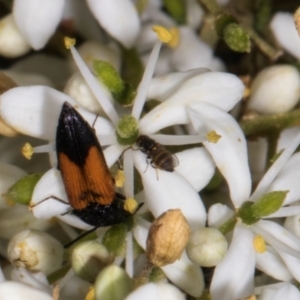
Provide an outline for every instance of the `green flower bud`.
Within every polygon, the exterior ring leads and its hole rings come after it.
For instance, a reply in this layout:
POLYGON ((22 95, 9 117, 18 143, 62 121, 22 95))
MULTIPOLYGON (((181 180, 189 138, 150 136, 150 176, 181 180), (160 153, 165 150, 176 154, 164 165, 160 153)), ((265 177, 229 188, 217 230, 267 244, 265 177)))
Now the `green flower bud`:
POLYGON ((130 145, 134 144, 139 134, 138 126, 138 122, 137 121, 133 116, 129 115, 124 115, 119 121, 117 127, 117 139, 120 145, 130 145))
POLYGON ((95 60, 94 63, 93 67, 96 74, 99 80, 110 90, 113 95, 120 95, 123 91, 124 87, 124 83, 122 79, 118 73, 113 66, 109 63, 105 61, 99 60, 95 60))
POLYGON ((24 177, 19 180, 13 185, 9 188, 7 192, 3 196, 7 198, 8 201, 11 201, 25 205, 28 205, 31 200, 31 197, 35 186, 37 182, 38 182, 42 175, 43 174, 40 173, 36 174, 32 174, 24 177))
POLYGON ((229 23, 231 24, 227 25, 223 32, 225 42, 226 42, 229 47, 233 50, 237 52, 250 52, 250 47, 251 45, 249 36, 245 29, 240 26, 239 24, 235 23, 229 23))
POLYGON ((116 265, 111 265, 102 270, 98 276, 95 283, 95 300, 124 300, 129 293, 133 290, 133 281, 122 268, 116 265))
POLYGON ((248 201, 246 202, 244 202, 242 206, 239 210, 238 212, 238 216, 245 224, 250 225, 255 223, 259 221, 259 218, 258 218, 253 215, 252 206, 255 203, 248 201))
POLYGON ((100 272, 105 267, 111 263, 112 263, 113 259, 112 257, 105 247, 100 243, 96 241, 86 241, 77 245, 73 250, 71 258, 72 266, 76 274, 81 278, 85 280, 90 282, 94 282, 97 276, 100 272))

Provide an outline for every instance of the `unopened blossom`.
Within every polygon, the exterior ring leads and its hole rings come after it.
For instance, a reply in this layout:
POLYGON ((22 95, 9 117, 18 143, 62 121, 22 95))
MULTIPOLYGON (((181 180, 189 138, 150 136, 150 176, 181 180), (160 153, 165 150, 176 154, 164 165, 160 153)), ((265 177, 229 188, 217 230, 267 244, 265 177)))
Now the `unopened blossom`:
POLYGON ((182 300, 186 299, 183 293, 178 289, 172 285, 167 283, 148 283, 144 285, 143 285, 128 295, 125 299, 126 300, 137 300, 142 299, 146 300, 159 299, 164 300, 171 299, 182 300))
POLYGON ((58 241, 48 234, 40 231, 29 229, 27 229, 20 232, 13 237, 10 241, 8 248, 8 255, 9 259, 15 266, 19 267, 23 267, 33 272, 43 271, 45 274, 49 274, 59 268, 61 265, 63 257, 63 247, 58 241))
MULTIPOLYGON (((300 257, 299 253, 300 247, 300 240, 294 235, 278 224, 264 218, 255 222, 250 226, 243 223, 242 220, 238 220, 233 231, 233 237, 227 253, 225 257, 216 267, 212 281, 210 291, 213 299, 227 299, 242 298, 250 295, 254 293, 254 269, 256 267, 275 279, 286 281, 294 278, 298 281, 300 275, 299 271, 300 257)), ((276 191, 279 185, 275 185, 271 186, 272 182, 276 182, 275 176, 284 177, 279 173, 284 171, 284 167, 292 154, 300 142, 300 133, 290 143, 261 180, 253 194, 248 199, 255 202, 268 191, 276 191)), ((208 220, 211 227, 220 227, 227 220, 233 216, 233 212, 225 206, 220 204, 216 204, 210 208, 208 220)), ((292 207, 282 207, 274 213, 266 217, 268 218, 277 217, 283 217, 298 214, 300 209, 297 205, 292 207)), ((241 204, 232 198, 233 203, 236 209, 241 204)), ((284 185, 286 190, 295 188, 291 182, 290 186, 284 185)), ((245 174, 239 173, 240 176, 246 178, 245 174)), ((241 191, 237 193, 242 197, 241 191)), ((233 188, 229 183, 229 189, 233 188)))
POLYGON ((0 53, 2 56, 11 58, 18 57, 25 54, 30 51, 30 46, 27 42, 23 37, 19 31, 12 16, 13 15, 8 15, 0 20, 0 53))
POLYGON ((298 103, 300 96, 300 76, 298 71, 295 67, 288 65, 276 65, 263 69, 255 78, 251 87, 251 92, 248 104, 249 109, 262 114, 268 114, 283 113, 291 110, 298 103))

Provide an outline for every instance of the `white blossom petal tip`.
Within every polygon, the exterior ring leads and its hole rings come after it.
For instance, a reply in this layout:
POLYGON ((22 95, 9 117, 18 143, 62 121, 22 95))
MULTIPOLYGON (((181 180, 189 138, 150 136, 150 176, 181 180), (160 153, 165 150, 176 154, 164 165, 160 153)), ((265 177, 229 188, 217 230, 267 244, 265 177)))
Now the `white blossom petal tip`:
POLYGON ((129 0, 117 1, 119 0, 112 0, 108 1, 104 0, 88 0, 87 2, 89 6, 91 11, 99 23, 106 31, 123 45, 127 48, 131 48, 135 42, 140 30, 140 22, 138 14, 136 9, 133 3, 129 0))
POLYGON ((49 1, 41 2, 37 0, 29 0, 25 2, 21 0, 15 0, 13 7, 13 13, 15 21, 19 29, 29 44, 36 50, 38 50, 44 47, 48 40, 54 32, 60 21, 62 17, 65 0, 53 0, 49 1))
POLYGON ((246 141, 244 135, 238 124, 231 115, 227 113, 215 106, 207 103, 201 102, 197 103, 192 103, 189 107, 189 113, 194 129, 200 134, 214 132, 219 138, 217 142, 207 141, 203 143, 206 148, 213 158, 217 166, 226 179, 230 189, 231 198, 235 206, 238 207, 249 198, 251 189, 251 180, 249 168, 246 141))

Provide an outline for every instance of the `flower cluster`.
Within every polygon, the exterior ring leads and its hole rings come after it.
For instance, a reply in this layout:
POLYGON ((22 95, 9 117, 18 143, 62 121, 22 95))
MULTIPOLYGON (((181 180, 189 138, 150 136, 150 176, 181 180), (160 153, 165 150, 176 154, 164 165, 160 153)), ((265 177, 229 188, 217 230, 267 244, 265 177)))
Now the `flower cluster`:
MULTIPOLYGON (((217 300, 243 299, 257 296, 259 300, 278 299, 300 299, 295 283, 300 280, 299 180, 300 174, 298 166, 300 137, 297 105, 300 97, 300 76, 295 65, 284 61, 272 66, 266 62, 253 71, 243 60, 235 74, 241 74, 246 65, 249 76, 238 76, 225 69, 235 70, 227 60, 218 41, 222 41, 229 52, 257 52, 251 43, 275 61, 283 52, 259 37, 267 23, 262 21, 256 28, 247 26, 247 20, 236 18, 227 1, 170 1, 90 0, 84 1, 48 0, 14 0, 12 6, 0 21, 0 55, 14 61, 0 75, 0 133, 4 136, 0 143, 0 185, 2 197, 0 204, 0 252, 8 263, 0 267, 0 299, 59 299, 178 299, 189 297, 217 300), (89 162, 74 128, 65 128, 77 146, 70 151, 83 159, 79 161, 58 149, 58 123, 62 115, 62 106, 67 102, 81 115, 101 146, 99 155, 88 153, 94 159, 101 159, 103 153, 106 161, 100 162, 112 170, 116 191, 124 195, 124 212, 130 200, 134 210, 126 222, 103 228, 95 228, 74 211, 95 202, 104 206, 93 186, 95 171, 91 172, 94 162, 89 162), (78 208, 70 197, 70 186, 74 193, 85 206, 78 208), (203 266, 213 273, 208 284, 204 279, 203 266), (60 172, 65 165, 71 170, 68 177, 60 172), (80 238, 79 230, 90 231, 86 237, 80 238), (19 150, 23 145, 22 152, 30 161, 20 157, 19 150), (74 243, 64 249, 62 245, 75 239, 74 243), (215 49, 222 59, 214 55, 215 49), (143 146, 141 136, 147 141, 143 146)), ((283 49, 297 58, 297 46, 288 44, 283 29, 295 35, 296 29, 291 27, 290 15, 280 12, 271 19, 270 26, 283 49)), ((105 217, 115 219, 105 211, 105 217)))

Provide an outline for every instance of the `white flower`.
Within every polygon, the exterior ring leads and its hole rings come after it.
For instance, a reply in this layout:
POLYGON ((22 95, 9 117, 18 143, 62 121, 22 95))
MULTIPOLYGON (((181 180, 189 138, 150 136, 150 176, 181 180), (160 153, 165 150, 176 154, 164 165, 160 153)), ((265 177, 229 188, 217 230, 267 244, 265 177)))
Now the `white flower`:
MULTIPOLYGON (((300 249, 300 240, 281 226, 272 221, 262 220, 247 226, 238 220, 233 232, 233 237, 227 253, 224 259, 217 266, 212 281, 210 291, 213 299, 231 299, 242 298, 254 294, 254 272, 255 266, 265 273, 278 280, 286 281, 294 278, 299 281, 300 275, 299 269, 300 259, 299 251, 300 249)), ((297 136, 284 151, 267 172, 258 185, 255 191, 248 200, 255 202, 268 191, 273 191, 279 189, 279 185, 271 185, 275 177, 280 178, 287 174, 284 170, 288 160, 300 142, 300 133, 297 136)), ((208 217, 210 226, 220 227, 225 221, 234 215, 227 207, 220 204, 217 204, 211 207, 208 217)), ((294 206, 292 207, 282 207, 276 212, 266 218, 279 217, 283 217, 300 213, 300 207, 294 206)), ((248 182, 248 174, 244 174, 240 172, 238 175, 248 182)), ((284 190, 290 189, 290 192, 296 186, 292 184, 285 186, 284 190)), ((237 209, 237 202, 236 200, 232 202, 237 209)), ((239 191, 240 197, 244 197, 244 194, 239 191)), ((235 188, 229 184, 229 189, 235 188)))
MULTIPOLYGON (((204 101, 218 102, 222 100, 218 105, 225 109, 230 109, 241 97, 243 86, 237 78, 229 74, 217 73, 205 73, 186 80, 177 89, 175 84, 170 83, 169 87, 176 91, 158 107, 139 121, 139 129, 144 134, 150 134, 164 127, 176 124, 189 124, 189 119, 185 108, 187 103, 202 100, 197 97, 200 93, 204 101), (228 102, 224 101, 223 91, 228 94, 228 102), (164 118, 159 120, 154 116, 158 113, 164 118), (215 84, 210 85, 215 79, 215 84), (220 89, 219 95, 216 88, 220 89)), ((176 173, 159 172, 159 181, 154 169, 149 167, 146 173, 144 172, 147 166, 145 156, 139 152, 128 150, 124 155, 124 168, 127 179, 125 185, 125 194, 128 198, 133 196, 133 161, 139 171, 143 180, 148 205, 152 207, 154 215, 158 216, 167 209, 180 207, 192 226, 204 225, 205 219, 205 211, 202 203, 196 191, 186 181, 183 177, 176 173), (169 194, 170 190, 165 187, 171 184, 173 195, 169 194), (187 192, 191 197, 185 197, 187 192)), ((14 123, 13 127, 24 133, 52 141, 55 139, 55 129, 62 102, 66 101, 75 106, 74 100, 66 95, 49 88, 38 86, 40 87, 17 88, 2 95, 3 117, 8 123, 14 123)), ((189 152, 179 154, 183 166, 188 159, 191 168, 189 178, 193 178, 193 185, 199 190, 205 186, 212 175, 214 167, 204 150, 189 152), (198 173, 198 169, 201 168, 202 159, 197 159, 196 155, 200 155, 207 161, 206 166, 208 172, 200 178, 193 176, 193 170, 198 173), (195 157, 195 164, 191 156, 191 152, 195 157)), ((115 162, 126 147, 117 145, 114 126, 104 118, 98 117, 95 126, 96 133, 101 135, 101 145, 111 145, 105 151, 107 162, 110 167, 115 162)), ((53 169, 46 173, 36 187, 33 196, 33 202, 42 200, 54 194, 61 199, 66 199, 64 188, 57 170, 53 169)), ((113 124, 117 124, 119 118, 111 103, 105 96, 97 82, 80 58, 74 48, 73 54, 82 74, 96 97, 101 104, 103 109, 110 118, 113 124)), ((157 42, 142 81, 139 87, 132 114, 135 118, 139 118, 146 96, 147 87, 151 79, 161 42, 157 42)), ((159 142, 173 144, 195 143, 202 140, 197 136, 192 137, 178 136, 159 136, 151 135, 159 142)), ((50 200, 36 207, 35 211, 45 205, 54 209, 45 209, 43 213, 50 217, 67 211, 68 206, 56 202, 52 205, 50 200)), ((79 111, 88 122, 93 123, 95 116, 79 108, 79 111)), ((68 219, 75 216, 66 215, 61 218, 68 219)), ((182 168, 185 176, 188 172, 186 168, 182 168)), ((82 221, 78 226, 83 227, 82 221)))

